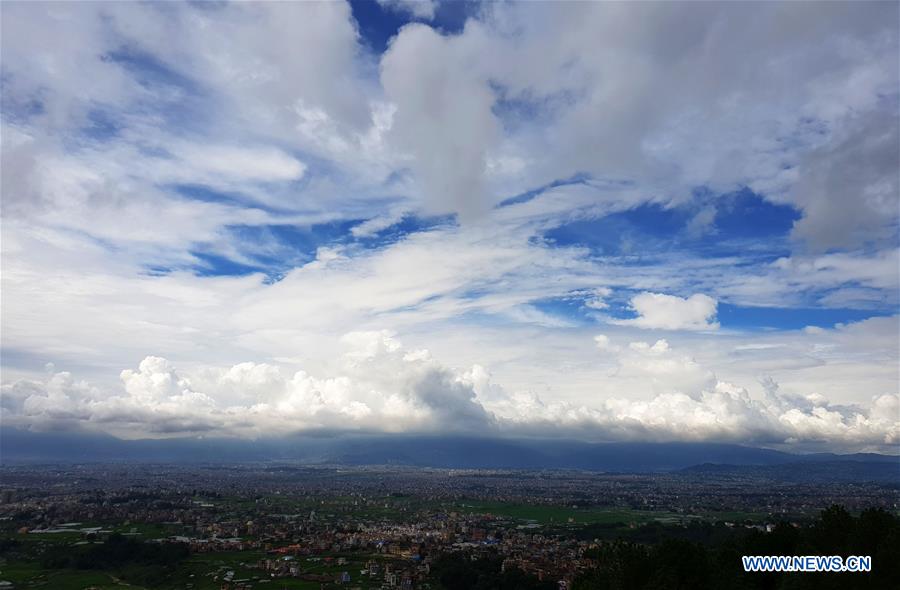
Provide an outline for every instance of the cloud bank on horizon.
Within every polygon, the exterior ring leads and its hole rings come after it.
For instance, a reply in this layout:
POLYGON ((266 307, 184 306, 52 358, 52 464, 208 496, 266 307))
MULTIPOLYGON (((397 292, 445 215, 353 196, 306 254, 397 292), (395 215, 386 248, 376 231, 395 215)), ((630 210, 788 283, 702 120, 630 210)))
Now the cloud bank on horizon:
POLYGON ((103 431, 122 437, 287 435, 309 429, 576 437, 591 440, 711 440, 828 450, 897 450, 900 433, 900 116, 898 4, 850 3, 459 3, 382 0, 377 3, 2 3, 2 424, 22 428, 103 431))

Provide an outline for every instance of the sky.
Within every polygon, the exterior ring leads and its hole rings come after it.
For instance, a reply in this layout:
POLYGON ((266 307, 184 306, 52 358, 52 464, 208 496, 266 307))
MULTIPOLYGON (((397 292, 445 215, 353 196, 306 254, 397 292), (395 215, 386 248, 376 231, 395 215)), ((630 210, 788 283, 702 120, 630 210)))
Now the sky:
POLYGON ((0 418, 4 427, 111 434, 120 438, 289 436, 301 432, 436 433, 615 441, 718 441, 796 450, 897 452, 900 441, 900 153, 898 3, 721 3, 459 2, 380 0, 373 2, 2 2, 2 261, 0 418))

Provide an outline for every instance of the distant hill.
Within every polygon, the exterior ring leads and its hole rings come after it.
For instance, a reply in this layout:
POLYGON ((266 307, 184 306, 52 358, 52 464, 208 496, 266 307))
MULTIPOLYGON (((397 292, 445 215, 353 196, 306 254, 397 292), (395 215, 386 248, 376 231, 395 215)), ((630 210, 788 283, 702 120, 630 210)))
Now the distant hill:
POLYGON ((330 459, 335 462, 357 465, 366 464, 395 463, 407 465, 459 468, 525 468, 530 469, 553 468, 631 472, 666 471, 706 462, 727 462, 741 464, 765 464, 788 461, 795 456, 771 450, 728 444, 698 443, 589 443, 574 441, 517 439, 509 440, 462 438, 458 437, 432 438, 415 437, 408 440, 385 438, 346 441, 335 446, 331 451, 330 459))
MULTIPOLYGON (((737 477, 750 476, 766 478, 781 482, 812 483, 850 483, 871 482, 900 484, 900 460, 886 461, 882 459, 883 455, 874 455, 878 460, 842 460, 817 458, 810 460, 805 457, 803 461, 768 465, 742 465, 705 463, 679 470, 679 473, 702 476, 712 475, 737 477)), ((861 454, 863 458, 871 458, 872 454, 861 454)))
POLYGON ((39 433, 4 427, 0 432, 0 463, 107 462, 125 461, 148 462, 214 462, 289 461, 310 464, 388 465, 448 468, 573 469, 621 472, 677 471, 693 466, 702 471, 704 464, 739 466, 775 466, 801 463, 805 465, 820 464, 819 470, 827 470, 833 461, 883 464, 885 472, 900 467, 900 457, 874 454, 835 455, 831 454, 797 455, 769 449, 717 443, 590 443, 566 440, 480 438, 459 436, 373 435, 300 436, 277 439, 250 440, 198 438, 123 440, 107 435, 74 433, 39 433))

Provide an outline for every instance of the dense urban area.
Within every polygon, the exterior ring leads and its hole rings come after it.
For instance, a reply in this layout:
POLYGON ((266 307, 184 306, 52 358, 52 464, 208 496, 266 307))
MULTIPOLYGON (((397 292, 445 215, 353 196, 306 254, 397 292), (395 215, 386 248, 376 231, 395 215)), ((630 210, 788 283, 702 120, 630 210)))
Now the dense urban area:
MULTIPOLYGON (((102 589, 131 587, 195 590, 305 589, 536 588, 726 587, 721 576, 749 576, 744 587, 808 587, 782 584, 789 574, 740 574, 738 557, 748 546, 764 550, 774 542, 778 553, 804 549, 873 554, 872 573, 840 575, 841 587, 894 587, 900 556, 897 483, 787 482, 758 474, 711 470, 650 474, 615 474, 572 471, 462 470, 391 467, 339 467, 280 464, 198 465, 87 464, 1 467, 0 522, 0 588, 102 589), (717 560, 733 560, 734 568, 716 566, 717 560)), ((808 574, 800 581, 829 583, 826 574, 808 574)))

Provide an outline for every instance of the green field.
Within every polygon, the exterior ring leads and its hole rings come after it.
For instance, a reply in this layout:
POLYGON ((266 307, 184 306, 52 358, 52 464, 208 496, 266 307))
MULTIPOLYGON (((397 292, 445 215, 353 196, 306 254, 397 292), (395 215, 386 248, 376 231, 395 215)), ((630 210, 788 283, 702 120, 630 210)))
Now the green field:
POLYGON ((546 505, 513 504, 483 501, 463 501, 455 505, 452 509, 462 512, 476 514, 489 514, 500 517, 543 525, 557 525, 569 523, 570 517, 574 525, 595 524, 641 524, 654 521, 660 521, 674 524, 686 519, 685 515, 668 512, 654 511, 642 511, 623 509, 589 508, 574 508, 562 506, 546 505))
POLYGON ((0 580, 12 581, 15 588, 44 588, 48 590, 83 590, 90 587, 106 590, 129 588, 133 590, 145 590, 140 586, 130 585, 116 580, 113 575, 103 572, 90 572, 74 570, 60 570, 49 572, 43 572, 37 563, 20 563, 18 564, 10 564, 0 567, 0 580))
MULTIPOLYGON (((143 585, 126 582, 120 578, 129 579, 128 571, 116 572, 65 569, 44 571, 35 556, 40 554, 43 547, 72 543, 71 532, 42 535, 21 535, 13 533, 4 537, 18 540, 21 545, 0 555, 0 580, 12 582, 14 589, 75 590, 94 588, 101 590, 148 590, 143 585)), ((320 582, 286 577, 273 579, 265 571, 255 568, 259 559, 274 558, 263 551, 230 551, 194 554, 179 564, 171 579, 163 585, 174 590, 219 590, 226 571, 234 572, 233 580, 249 580, 254 588, 278 590, 319 590, 320 582)), ((352 585, 368 590, 381 587, 382 578, 370 579, 361 577, 359 571, 365 567, 366 560, 374 558, 383 563, 392 560, 384 556, 352 555, 320 555, 317 560, 301 556, 295 558, 304 573, 325 574, 335 577, 345 570, 352 576, 352 585), (348 563, 341 565, 337 564, 337 557, 345 557, 348 563), (325 561, 326 556, 334 559, 330 564, 325 561)), ((139 527, 152 537, 158 532, 152 527, 139 527)))

